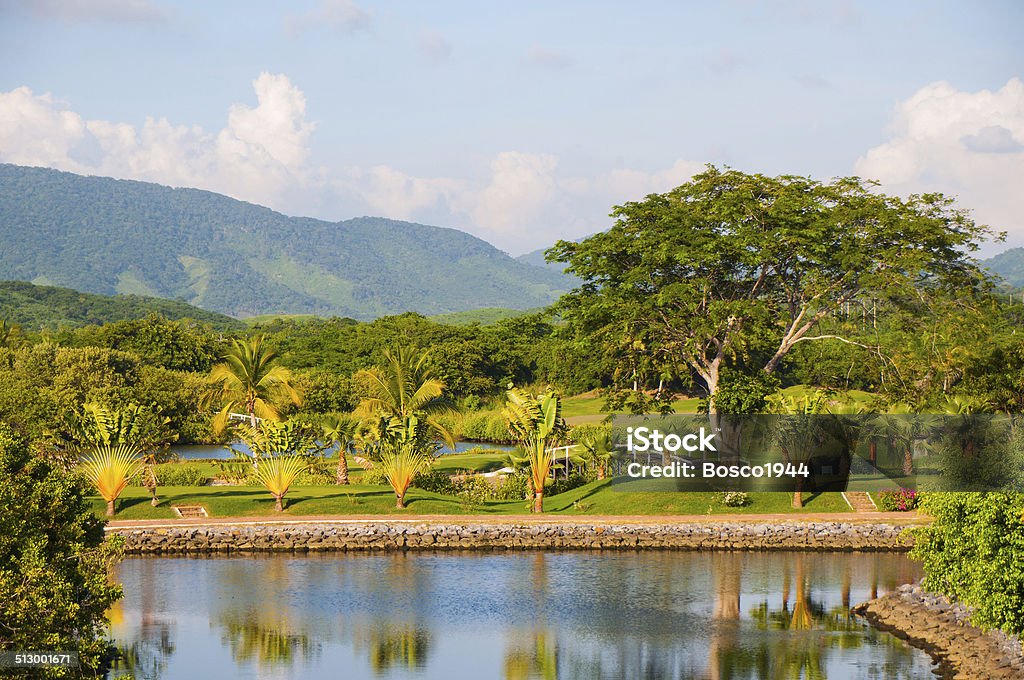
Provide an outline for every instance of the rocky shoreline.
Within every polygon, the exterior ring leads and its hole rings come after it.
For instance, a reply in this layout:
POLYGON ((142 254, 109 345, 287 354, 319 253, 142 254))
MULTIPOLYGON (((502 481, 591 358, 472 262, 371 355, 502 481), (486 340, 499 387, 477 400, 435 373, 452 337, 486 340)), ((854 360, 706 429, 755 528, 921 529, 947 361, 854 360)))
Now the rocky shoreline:
POLYGON ((858 551, 907 551, 913 539, 904 533, 906 525, 881 523, 784 521, 751 523, 723 520, 695 522, 631 523, 590 522, 573 520, 538 523, 462 523, 448 519, 404 523, 375 520, 324 521, 305 523, 277 523, 191 524, 141 527, 108 527, 107 534, 123 536, 128 554, 170 554, 260 552, 456 550, 474 549, 489 550, 573 549, 625 550, 648 549, 709 550, 858 551))
POLYGON ((969 622, 969 611, 960 604, 951 603, 946 597, 924 591, 920 585, 905 585, 886 595, 854 607, 852 611, 866 619, 873 626, 908 641, 912 645, 927 652, 937 661, 940 677, 966 680, 1024 678, 1024 657, 1020 639, 998 631, 983 631, 969 622))

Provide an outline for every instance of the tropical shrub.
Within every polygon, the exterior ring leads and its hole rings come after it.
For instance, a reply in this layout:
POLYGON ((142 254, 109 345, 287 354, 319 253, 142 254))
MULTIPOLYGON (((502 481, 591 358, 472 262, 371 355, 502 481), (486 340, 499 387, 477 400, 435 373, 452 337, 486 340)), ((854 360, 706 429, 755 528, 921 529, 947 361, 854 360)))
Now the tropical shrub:
POLYGON ((115 504, 118 497, 129 484, 131 479, 141 471, 142 463, 138 447, 126 444, 112 445, 103 444, 98 446, 82 461, 81 470, 86 477, 95 487, 107 504, 106 514, 111 517, 116 513, 115 504))
POLYGON ((449 495, 455 495, 457 491, 451 476, 438 470, 425 470, 416 474, 411 485, 428 492, 449 495))
POLYGON ((927 493, 921 500, 920 508, 934 519, 930 525, 914 529, 915 545, 910 554, 912 558, 921 561, 925 576, 923 584, 926 589, 942 593, 973 609, 972 620, 983 627, 999 628, 1011 634, 1022 634, 1024 628, 1024 493, 969 492, 953 493, 927 493))
POLYGON ((595 479, 590 475, 585 474, 581 472, 571 472, 567 478, 561 477, 549 481, 545 487, 545 494, 552 496, 567 492, 585 485, 595 479))
POLYGON ((917 509, 920 499, 920 494, 915 490, 904 488, 898 489, 890 489, 879 492, 877 496, 879 508, 885 512, 910 511, 917 509))
MULTIPOLYGON (((203 469, 195 465, 171 463, 155 466, 154 473, 160 484, 166 486, 205 486, 208 481, 208 475, 203 469)), ((133 486, 143 486, 141 473, 134 476, 131 481, 133 486)))
POLYGON ((728 507, 744 507, 752 503, 752 500, 747 492, 735 491, 729 491, 721 493, 718 499, 721 504, 728 507))
POLYGON ((382 468, 376 465, 373 467, 363 471, 359 481, 360 484, 379 486, 388 484, 386 476, 382 468))

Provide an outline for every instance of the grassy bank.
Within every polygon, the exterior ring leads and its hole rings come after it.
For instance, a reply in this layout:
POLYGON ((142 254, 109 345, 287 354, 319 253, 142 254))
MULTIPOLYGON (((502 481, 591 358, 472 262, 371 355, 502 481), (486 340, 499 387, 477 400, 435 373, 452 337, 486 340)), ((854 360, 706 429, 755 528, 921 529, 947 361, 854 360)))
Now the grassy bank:
MULTIPOLYGON (((795 511, 790 507, 791 495, 786 493, 752 493, 752 504, 739 508, 724 507, 712 493, 624 493, 613 489, 606 479, 545 499, 545 510, 551 514, 578 515, 673 515, 710 514, 847 512, 849 508, 837 492, 806 496, 804 511, 795 511)), ((347 486, 305 486, 293 488, 287 495, 284 515, 373 515, 432 514, 445 515, 478 514, 510 515, 528 513, 527 501, 471 503, 460 498, 411 489, 406 497, 407 511, 396 511, 394 494, 388 487, 354 484, 347 486)), ((151 507, 146 489, 131 487, 123 493, 118 503, 117 519, 158 519, 175 517, 171 506, 202 504, 211 516, 275 516, 273 498, 263 488, 244 486, 216 486, 212 487, 162 487, 159 492, 161 503, 156 507, 151 507)), ((98 497, 93 500, 93 511, 100 516, 106 505, 98 497)))

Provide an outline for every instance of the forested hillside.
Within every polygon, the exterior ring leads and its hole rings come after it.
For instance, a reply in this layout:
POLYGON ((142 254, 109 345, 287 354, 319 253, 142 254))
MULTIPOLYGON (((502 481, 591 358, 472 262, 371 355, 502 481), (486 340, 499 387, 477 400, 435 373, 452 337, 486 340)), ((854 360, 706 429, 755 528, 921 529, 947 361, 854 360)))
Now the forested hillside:
POLYGON ((171 320, 190 319, 209 324, 217 330, 237 330, 245 327, 244 323, 225 315, 201 309, 182 302, 135 295, 106 296, 79 292, 68 288, 35 285, 17 281, 0 281, 0 319, 32 330, 107 324, 117 321, 139 319, 156 314, 171 320))
POLYGON ((457 230, 371 217, 333 223, 310 218, 289 217, 265 208, 206 191, 171 188, 149 183, 83 176, 47 169, 0 164, 0 277, 105 294, 136 294, 183 300, 190 304, 236 316, 276 313, 307 313, 367 318, 413 310, 430 315, 486 307, 532 308, 549 304, 572 285, 563 274, 517 261, 482 240, 457 230))

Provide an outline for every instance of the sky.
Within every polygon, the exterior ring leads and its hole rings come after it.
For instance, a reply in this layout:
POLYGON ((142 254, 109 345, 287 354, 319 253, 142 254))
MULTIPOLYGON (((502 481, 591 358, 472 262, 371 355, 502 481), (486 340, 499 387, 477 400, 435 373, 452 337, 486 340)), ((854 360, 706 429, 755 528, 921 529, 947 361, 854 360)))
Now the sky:
POLYGON ((854 175, 878 180, 892 194, 938 191, 951 195, 980 222, 1007 233, 1006 243, 986 246, 982 255, 1024 243, 1024 2, 1018 0, 862 2, 839 0, 725 0, 718 2, 564 0, 541 2, 310 0, 303 2, 165 2, 161 0, 0 0, 0 161, 212 190, 291 214, 334 220, 373 215, 463 229, 514 255, 609 228, 611 207, 679 186, 709 163, 751 172, 832 177, 854 175))

